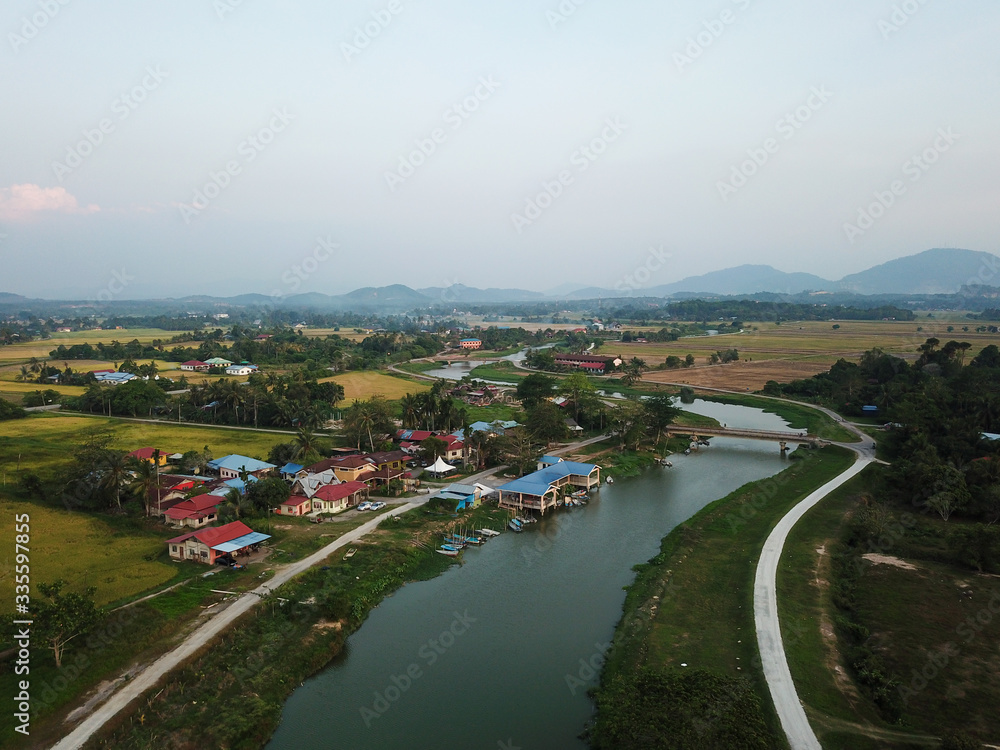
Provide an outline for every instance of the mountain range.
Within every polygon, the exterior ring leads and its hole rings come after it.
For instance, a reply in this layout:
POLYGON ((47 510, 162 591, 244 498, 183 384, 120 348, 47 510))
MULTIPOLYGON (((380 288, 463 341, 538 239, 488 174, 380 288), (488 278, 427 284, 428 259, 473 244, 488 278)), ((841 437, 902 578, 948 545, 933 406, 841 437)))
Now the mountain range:
MULTIPOLYGON (((260 294, 246 294, 233 297, 190 296, 172 300, 158 300, 192 308, 208 306, 271 306, 300 309, 399 312, 427 307, 449 308, 482 304, 598 299, 691 297, 696 296, 734 296, 766 293, 791 296, 808 292, 865 295, 905 295, 956 294, 966 285, 1000 286, 1000 257, 984 252, 953 248, 937 248, 890 261, 834 282, 805 272, 784 272, 767 265, 742 265, 687 278, 668 284, 627 291, 564 284, 545 293, 520 289, 480 289, 457 284, 446 287, 429 287, 416 290, 401 284, 357 289, 346 294, 332 295, 314 292, 275 298, 260 294)), ((28 298, 0 291, 0 306, 14 306, 28 302, 28 298)))

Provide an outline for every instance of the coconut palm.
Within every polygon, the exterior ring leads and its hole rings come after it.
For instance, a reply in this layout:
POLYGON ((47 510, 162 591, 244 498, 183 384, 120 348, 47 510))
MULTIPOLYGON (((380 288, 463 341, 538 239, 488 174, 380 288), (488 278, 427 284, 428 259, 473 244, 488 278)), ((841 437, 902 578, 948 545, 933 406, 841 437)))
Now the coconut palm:
POLYGON ((130 477, 130 463, 125 453, 116 451, 106 451, 102 463, 103 476, 100 484, 102 488, 114 492, 115 496, 116 509, 121 510, 121 489, 130 477))
POLYGON ((151 500, 158 488, 158 456, 154 455, 152 462, 133 458, 127 463, 133 477, 128 481, 128 488, 131 494, 138 498, 143 502, 147 516, 150 515, 152 505, 151 500))

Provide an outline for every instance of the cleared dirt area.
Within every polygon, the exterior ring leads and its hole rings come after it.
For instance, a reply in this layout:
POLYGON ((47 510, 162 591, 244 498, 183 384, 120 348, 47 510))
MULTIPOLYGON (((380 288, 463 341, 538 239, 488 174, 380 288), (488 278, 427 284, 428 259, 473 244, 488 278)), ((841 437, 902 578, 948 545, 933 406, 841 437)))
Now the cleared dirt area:
POLYGON ((762 361, 731 363, 724 365, 719 365, 649 372, 642 377, 644 381, 659 383, 678 383, 711 388, 718 388, 745 391, 756 391, 762 389, 768 380, 774 380, 781 383, 807 378, 828 370, 831 364, 818 360, 795 361, 787 360, 768 360, 762 361))

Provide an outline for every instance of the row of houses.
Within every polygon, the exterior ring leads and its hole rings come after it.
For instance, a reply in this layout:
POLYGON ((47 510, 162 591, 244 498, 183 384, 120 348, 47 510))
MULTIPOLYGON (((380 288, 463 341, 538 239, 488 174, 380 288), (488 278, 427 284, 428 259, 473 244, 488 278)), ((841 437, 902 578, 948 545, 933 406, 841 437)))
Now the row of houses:
POLYGON ((198 372, 206 372, 214 368, 224 368, 226 375, 249 375, 260 370, 258 366, 247 362, 236 363, 222 358, 213 358, 205 361, 193 360, 182 363, 180 367, 181 371, 198 372))
POLYGON ((554 359, 556 365, 583 370, 596 375, 601 375, 621 366, 623 362, 622 356, 602 356, 579 354, 555 354, 554 359))

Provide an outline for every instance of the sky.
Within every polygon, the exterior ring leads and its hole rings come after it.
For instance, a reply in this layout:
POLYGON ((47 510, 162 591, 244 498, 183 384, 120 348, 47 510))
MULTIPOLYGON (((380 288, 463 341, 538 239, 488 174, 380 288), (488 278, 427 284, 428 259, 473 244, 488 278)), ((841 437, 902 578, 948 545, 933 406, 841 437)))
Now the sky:
POLYGON ((463 0, 144 0, 7 0, 0 15, 0 141, 0 290, 45 298, 104 299, 317 291, 332 294, 379 285, 513 287, 542 291, 567 285, 654 286, 745 262, 834 278, 937 246, 999 252, 1000 155, 1000 6, 993 0, 730 0, 696 1, 520 0, 476 4, 463 0))

